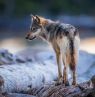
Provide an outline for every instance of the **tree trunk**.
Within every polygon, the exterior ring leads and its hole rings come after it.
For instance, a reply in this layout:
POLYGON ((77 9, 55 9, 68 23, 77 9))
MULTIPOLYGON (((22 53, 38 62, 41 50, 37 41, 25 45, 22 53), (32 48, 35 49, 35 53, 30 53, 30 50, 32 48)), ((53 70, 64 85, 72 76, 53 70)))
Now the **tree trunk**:
MULTIPOLYGON (((20 93, 7 93, 7 94, 5 94, 5 95, 3 94, 4 96, 2 96, 3 97, 5 96, 5 97, 95 97, 95 88, 94 85, 95 85, 95 83, 92 83, 93 82, 92 79, 91 80, 92 82, 89 81, 88 82, 85 82, 78 85, 78 86, 64 86, 64 84, 61 84, 61 85, 55 86, 55 85, 44 85, 38 88, 40 88, 30 89, 29 91, 26 92, 20 92, 20 93), (91 85, 91 83, 93 84, 91 85), (33 94, 34 96, 32 96, 33 94), (22 93, 22 94, 21 93, 22 93)), ((95 82, 95 76, 91 78, 94 78, 93 80, 94 80, 94 82, 95 82)), ((1 96, 0 97, 1 97, 1 96)))

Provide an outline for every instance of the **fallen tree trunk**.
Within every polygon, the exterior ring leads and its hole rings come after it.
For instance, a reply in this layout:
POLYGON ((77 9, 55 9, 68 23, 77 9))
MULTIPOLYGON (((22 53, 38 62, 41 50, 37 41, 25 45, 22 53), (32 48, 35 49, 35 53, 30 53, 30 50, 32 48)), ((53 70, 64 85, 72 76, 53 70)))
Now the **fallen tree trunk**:
POLYGON ((34 95, 38 97, 95 97, 95 76, 93 76, 90 81, 82 83, 76 86, 66 86, 63 84, 55 86, 56 85, 49 85, 51 84, 47 85, 44 85, 41 87, 40 88, 28 91, 28 94, 30 94, 34 95))
POLYGON ((4 94, 0 95, 0 97, 35 97, 37 96, 33 96, 28 94, 16 93, 6 93, 8 94, 4 94))
MULTIPOLYGON (((27 60, 27 58, 23 57, 25 58, 15 55, 14 55, 10 53, 6 50, 0 50, 0 63, 3 63, 0 66, 0 76, 3 78, 4 82, 4 88, 3 90, 7 92, 13 92, 28 91, 30 89, 30 85, 33 88, 37 88, 46 83, 50 83, 55 80, 57 79, 57 67, 54 54, 50 52, 49 53, 45 52, 36 53, 35 55, 32 55, 32 60, 31 58, 27 60), (35 61, 32 61, 33 57, 34 57, 35 61)), ((81 82, 81 78, 83 80, 82 82, 86 80, 89 80, 88 76, 95 74, 94 65, 95 60, 95 56, 82 51, 80 53, 79 63, 77 70, 78 77, 78 82, 81 82), (84 66, 85 68, 82 67, 84 66), (82 59, 81 57, 82 55, 82 59), (81 69, 81 73, 80 71, 81 69), (91 61, 88 61, 89 60, 91 61), (87 65, 88 64, 90 65, 87 65)), ((70 72, 69 74, 69 78, 71 81, 70 72)))
MULTIPOLYGON (((50 54, 49 55, 47 58, 47 53, 41 53, 36 57, 41 61, 33 62, 29 60, 28 61, 23 59, 24 58, 12 57, 14 56, 10 54, 5 52, 6 53, 2 52, 4 53, 1 52, 0 58, 2 65, 1 63, 0 70, 0 92, 5 92, 10 93, 8 92, 15 93, 24 93, 31 94, 35 96, 42 97, 74 97, 69 95, 83 95, 83 94, 87 95, 91 95, 92 91, 95 91, 90 87, 89 83, 85 83, 81 85, 78 87, 71 87, 73 86, 68 87, 64 87, 64 85, 55 86, 53 85, 48 85, 50 84, 44 85, 47 83, 53 83, 51 82, 57 79, 57 65, 55 65, 55 61, 54 56, 52 58, 50 54), (87 86, 87 88, 84 88, 84 86, 87 86), (6 66, 5 64, 6 62, 6 66)), ((81 69, 81 73, 78 72, 78 75, 81 75, 83 76, 81 77, 85 79, 87 77, 87 73, 89 70, 90 74, 95 74, 94 65, 93 65, 95 61, 95 57, 94 55, 90 55, 86 53, 82 52, 81 51, 80 56, 82 56, 82 58, 80 58, 80 63, 78 69, 81 69), (83 66, 87 67, 86 68, 83 72, 83 66), (91 65, 87 65, 84 63, 87 63, 91 65), (88 59, 90 59, 89 63, 88 60, 88 59)), ((8 97, 8 95, 11 97, 11 95, 16 95, 12 97, 17 97, 16 94, 7 94, 8 97)), ((78 96, 80 97, 88 97, 86 96, 78 96)), ((24 94, 23 96, 20 97, 24 97, 24 94)), ((81 76, 77 77, 79 78, 81 76)), ((73 96, 76 97, 78 97, 77 96, 73 96)), ((94 82, 93 80, 92 82, 94 82)), ((92 97, 94 97, 93 95, 92 97)))
POLYGON ((45 85, 37 89, 32 90, 28 91, 28 94, 30 94, 34 95, 38 97, 95 97, 95 76, 93 76, 90 81, 82 83, 76 86, 66 86, 63 84, 57 86, 53 85, 45 85))
POLYGON ((1 97, 95 97, 95 76, 93 76, 91 80, 91 81, 86 82, 82 83, 77 86, 66 86, 63 84, 57 86, 53 85, 48 84, 50 85, 44 85, 38 88, 32 89, 30 89, 30 90, 26 92, 16 93, 8 93, 2 96, 0 96, 1 97), (33 95, 35 96, 32 96, 33 95))
POLYGON ((0 66, 0 74, 2 79, 3 77, 4 82, 4 86, 3 90, 7 92, 13 92, 28 91, 30 88, 31 85, 31 88, 35 88, 39 87, 45 83, 51 83, 55 78, 56 80, 57 75, 57 71, 56 73, 54 72, 57 68, 58 67, 53 65, 54 64, 49 64, 48 66, 52 65, 50 66, 53 67, 48 69, 49 70, 45 69, 49 67, 46 66, 48 65, 40 65, 40 67, 38 63, 32 64, 34 63, 25 63, 27 64, 22 64, 6 65, 0 66))

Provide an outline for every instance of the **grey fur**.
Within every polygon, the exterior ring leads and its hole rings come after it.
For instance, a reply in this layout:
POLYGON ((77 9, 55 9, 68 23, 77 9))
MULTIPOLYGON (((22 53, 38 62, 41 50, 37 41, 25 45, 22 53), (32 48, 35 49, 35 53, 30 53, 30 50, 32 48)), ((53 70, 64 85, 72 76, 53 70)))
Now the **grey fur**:
POLYGON ((67 75, 66 70, 68 64, 73 74, 73 80, 72 84, 75 85, 76 85, 76 66, 78 57, 79 45, 80 41, 79 34, 77 30, 73 25, 69 24, 62 23, 51 21, 53 20, 49 20, 41 17, 35 16, 33 16, 33 22, 30 28, 31 28, 31 30, 29 34, 27 35, 28 39, 34 39, 35 37, 39 37, 49 42, 52 46, 56 54, 57 61, 58 67, 58 71, 59 83, 63 81, 66 84, 68 80, 67 79, 67 75), (63 77, 62 79, 61 64, 61 60, 63 60, 64 66, 63 77), (62 54, 62 59, 61 57, 62 54))
POLYGON ((75 35, 78 35, 78 33, 75 27, 69 24, 59 23, 55 23, 57 22, 54 23, 50 23, 46 28, 46 29, 48 32, 49 35, 50 33, 50 40, 56 38, 60 37, 61 39, 62 37, 63 36, 67 36, 68 38, 72 38, 73 39, 75 35))

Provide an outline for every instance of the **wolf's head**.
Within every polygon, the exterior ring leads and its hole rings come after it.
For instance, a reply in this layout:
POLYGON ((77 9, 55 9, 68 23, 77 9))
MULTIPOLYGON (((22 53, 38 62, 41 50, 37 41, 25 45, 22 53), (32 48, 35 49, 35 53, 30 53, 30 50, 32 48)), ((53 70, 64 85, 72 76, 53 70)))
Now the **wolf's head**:
POLYGON ((45 31, 44 26, 47 22, 47 20, 43 18, 36 15, 37 16, 33 16, 32 14, 31 19, 32 17, 32 22, 30 26, 30 30, 28 34, 27 32, 26 39, 32 40, 42 35, 43 33, 44 31, 45 33, 44 29, 45 31))

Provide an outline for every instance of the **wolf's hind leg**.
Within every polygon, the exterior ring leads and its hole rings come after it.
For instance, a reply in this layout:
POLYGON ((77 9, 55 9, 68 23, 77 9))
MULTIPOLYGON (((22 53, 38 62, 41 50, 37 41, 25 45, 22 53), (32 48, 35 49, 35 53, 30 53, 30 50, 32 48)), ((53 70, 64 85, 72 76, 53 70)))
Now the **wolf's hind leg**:
POLYGON ((72 85, 76 86, 77 82, 76 84, 76 70, 74 70, 72 71, 73 75, 73 80, 72 85))
POLYGON ((72 59, 69 66, 70 66, 70 69, 72 73, 72 79, 73 77, 72 85, 76 86, 77 85, 76 80, 76 70, 77 58, 77 54, 74 54, 72 57, 72 59))
POLYGON ((70 64, 70 68, 72 73, 73 82, 72 80, 72 85, 76 86, 77 82, 76 84, 76 65, 71 66, 70 64))
POLYGON ((65 57, 62 56, 64 66, 63 73, 63 82, 67 87, 69 84, 67 72, 67 67, 68 63, 65 55, 65 57))

